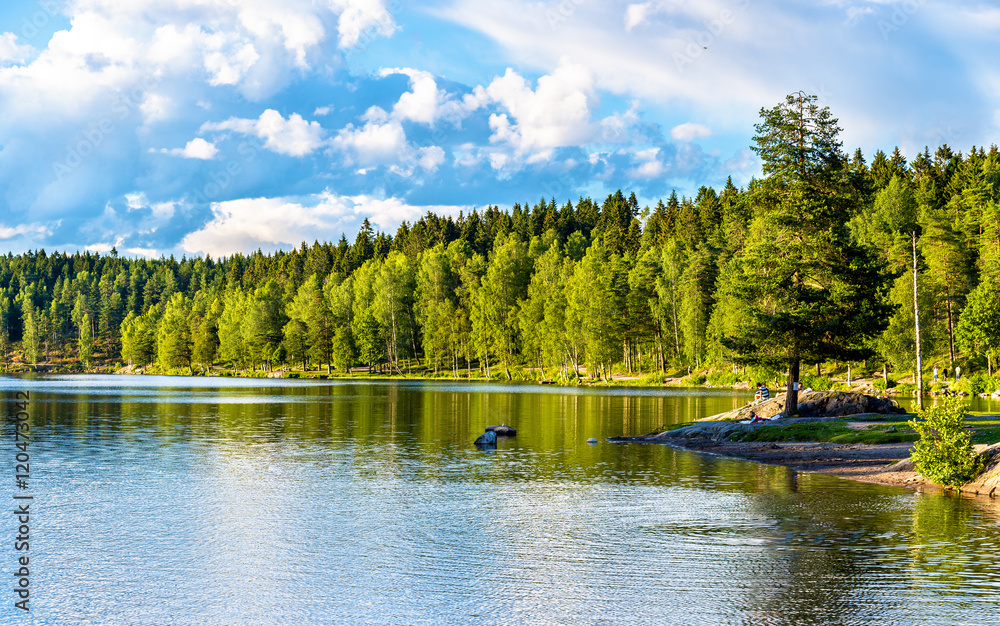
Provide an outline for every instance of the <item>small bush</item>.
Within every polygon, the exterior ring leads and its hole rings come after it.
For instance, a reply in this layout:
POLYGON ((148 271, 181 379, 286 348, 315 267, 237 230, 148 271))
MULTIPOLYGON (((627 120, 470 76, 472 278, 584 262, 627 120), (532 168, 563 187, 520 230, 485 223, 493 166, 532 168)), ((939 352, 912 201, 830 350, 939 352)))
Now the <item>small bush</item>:
MULTIPOLYGON (((651 373, 645 373, 639 376, 640 383, 645 384, 664 384, 668 375, 662 372, 653 372, 651 373)), ((570 371, 570 375, 572 378, 572 371, 570 371)))
POLYGON ((836 382, 831 385, 830 389, 834 391, 850 391, 851 387, 845 382, 836 382))
POLYGON ((968 381, 969 389, 969 393, 974 394, 987 393, 991 393, 997 389, 997 382, 995 378, 991 377, 985 372, 979 371, 966 378, 960 380, 959 382, 968 381))
POLYGON ((808 375, 800 377, 800 382, 803 389, 810 388, 816 391, 824 391, 832 389, 832 382, 830 378, 823 376, 808 375))
POLYGON ((895 380, 890 377, 886 379, 880 378, 874 380, 873 385, 874 388, 881 391, 885 391, 889 388, 894 388, 897 384, 895 380))
POLYGON ((718 386, 731 387, 740 381, 738 374, 736 374, 729 370, 724 370, 720 371, 713 371, 709 373, 706 379, 707 383, 713 386, 718 386))
POLYGON ((982 470, 983 460, 974 450, 970 435, 965 429, 965 412, 969 407, 957 398, 947 398, 943 403, 931 407, 919 413, 916 419, 907 422, 920 436, 914 447, 912 457, 916 464, 917 471, 937 484, 949 486, 960 486, 972 480, 982 470))
POLYGON ((972 392, 972 384, 970 378, 966 377, 954 382, 950 384, 948 388, 951 392, 971 394, 972 392))
POLYGON ((689 383, 692 385, 703 385, 706 381, 706 376, 702 374, 692 374, 689 379, 689 383))

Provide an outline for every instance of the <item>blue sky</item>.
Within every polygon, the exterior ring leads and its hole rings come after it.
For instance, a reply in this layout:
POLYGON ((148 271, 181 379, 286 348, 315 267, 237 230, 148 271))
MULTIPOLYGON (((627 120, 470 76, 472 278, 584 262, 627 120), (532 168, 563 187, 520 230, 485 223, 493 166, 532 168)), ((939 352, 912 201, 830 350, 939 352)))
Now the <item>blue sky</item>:
POLYGON ((840 120, 847 151, 901 148, 907 157, 946 142, 958 151, 998 142, 1000 127, 1000 8, 981 2, 830 0, 811 2, 752 0, 549 1, 475 0, 6 0, 0 13, 0 250, 117 250, 128 255, 225 255, 240 251, 290 249, 302 241, 352 239, 365 216, 388 233, 429 211, 453 215, 477 207, 605 195, 621 187, 650 205, 673 190, 692 196, 700 185, 721 186, 730 174, 739 186, 760 172, 749 148, 761 107, 772 107, 791 91, 814 93, 840 120))

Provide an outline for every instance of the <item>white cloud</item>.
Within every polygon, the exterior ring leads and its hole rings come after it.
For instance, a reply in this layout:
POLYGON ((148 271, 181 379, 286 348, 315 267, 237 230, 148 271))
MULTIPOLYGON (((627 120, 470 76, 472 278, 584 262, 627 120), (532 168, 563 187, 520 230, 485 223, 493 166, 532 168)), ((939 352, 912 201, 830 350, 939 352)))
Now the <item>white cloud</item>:
POLYGON ((269 250, 292 247, 303 241, 321 240, 336 241, 343 234, 356 232, 365 216, 382 231, 393 232, 401 222, 418 219, 429 210, 441 215, 457 215, 462 207, 442 206, 412 206, 397 198, 381 199, 366 195, 340 196, 327 192, 312 198, 310 203, 283 198, 249 198, 212 204, 213 219, 202 228, 186 236, 180 246, 189 253, 205 253, 218 257, 260 248, 269 250))
POLYGON ((630 4, 627 6, 624 20, 626 32, 631 32, 632 29, 644 22, 652 10, 652 3, 648 2, 639 4, 630 4))
POLYGON ((397 119, 408 120, 430 125, 434 123, 440 114, 440 107, 446 99, 446 95, 443 91, 438 89, 434 76, 429 72, 405 68, 383 69, 380 73, 382 77, 394 74, 402 74, 409 77, 411 90, 402 94, 393 108, 392 115, 397 119))
POLYGON ((690 142, 696 139, 706 138, 712 135, 711 129, 703 125, 695 123, 689 122, 673 127, 670 132, 671 136, 678 141, 686 142, 690 142))
POLYGON ((364 166, 392 164, 407 158, 410 150, 404 130, 398 121, 380 119, 370 108, 367 122, 360 129, 351 124, 339 132, 330 142, 333 147, 349 155, 352 163, 358 163, 364 166))
POLYGON ((328 115, 332 112, 333 108, 329 106, 323 106, 321 107, 317 107, 314 111, 313 116, 324 116, 328 115))
POLYGON ((487 100, 501 105, 509 113, 491 114, 489 124, 493 132, 490 141, 495 144, 505 144, 512 148, 518 157, 528 156, 528 162, 548 158, 554 148, 586 144, 595 137, 597 129, 591 118, 591 107, 596 105, 592 76, 584 67, 573 64, 564 59, 551 74, 540 77, 534 90, 520 74, 508 68, 504 76, 495 78, 482 92, 477 89, 470 100, 477 106, 487 100))
POLYGON ((350 48, 360 45, 365 46, 377 35, 388 37, 395 32, 396 26, 393 16, 387 9, 383 0, 332 0, 331 4, 341 12, 338 23, 339 42, 340 48, 350 48))
MULTIPOLYGON (((154 232, 159 224, 155 222, 162 222, 168 220, 174 216, 176 203, 172 202, 151 203, 144 192, 134 192, 125 194, 126 206, 128 212, 137 211, 147 209, 151 212, 154 222, 150 222, 143 225, 144 232, 154 232)), ((105 216, 114 217, 115 211, 109 203, 105 208, 105 216)))
MULTIPOLYGON (((594 78, 587 88, 645 102, 647 109, 652 104, 696 110, 716 126, 743 131, 755 122, 760 107, 780 100, 791 85, 801 85, 806 66, 787 62, 787 50, 809 50, 812 59, 843 58, 846 48, 852 57, 878 56, 873 49, 882 42, 879 37, 847 43, 842 32, 830 32, 832 23, 842 30, 842 22, 822 18, 843 13, 841 8, 821 6, 807 10, 791 9, 780 3, 759 5, 727 0, 705 0, 697 2, 582 3, 575 7, 573 15, 555 28, 515 0, 455 0, 434 14, 476 30, 502 47, 510 59, 522 67, 547 72, 571 59, 580 72, 594 78), (641 28, 659 11, 670 14, 657 28, 641 28), (719 85, 725 85, 725 97, 719 98, 719 85), (607 26, 623 23, 623 10, 626 29, 607 26)), ((846 79, 846 63, 828 64, 846 79)))
POLYGON ((192 159, 209 160, 213 159, 218 153, 217 147, 212 143, 200 138, 195 138, 187 143, 184 148, 168 149, 160 149, 158 152, 174 156, 192 159))
POLYGON ((231 45, 226 50, 225 46, 230 43, 225 36, 215 35, 207 38, 209 50, 204 58, 204 66, 211 76, 208 83, 214 86, 238 84, 260 58, 253 44, 247 43, 231 45))
POLYGON ((666 167, 659 158, 660 148, 652 148, 636 151, 633 156, 638 165, 628 171, 629 176, 633 178, 646 179, 654 178, 662 176, 666 172, 666 167))
POLYGON ((857 7, 853 6, 847 8, 846 11, 847 18, 846 23, 850 26, 854 26, 863 18, 867 15, 871 15, 876 11, 871 7, 857 7))
POLYGON ((133 247, 129 247, 124 251, 128 254, 154 259, 158 258, 162 255, 156 248, 133 247))
POLYGON ((419 150, 418 164, 423 169, 429 171, 435 171, 445 160, 445 151, 441 148, 437 146, 429 146, 419 150))
POLYGON ((13 226, 6 226, 0 222, 0 241, 5 241, 19 237, 27 236, 30 237, 41 237, 48 236, 52 231, 52 226, 47 224, 35 223, 21 224, 13 226))
POLYGON ((17 34, 9 32, 4 33, 0 33, 0 65, 8 63, 22 63, 30 56, 32 49, 31 45, 17 43, 17 34))
POLYGON ((45 47, 25 66, 3 67, 12 61, 18 63, 31 57, 31 48, 17 41, 12 33, 0 33, 0 103, 16 94, 24 111, 39 118, 50 112, 66 115, 87 115, 89 103, 104 105, 117 94, 126 93, 149 76, 165 83, 177 79, 187 86, 170 94, 179 98, 198 93, 196 86, 235 86, 245 98, 257 101, 272 95, 296 77, 296 71, 308 70, 314 62, 336 65, 338 60, 320 56, 321 46, 328 37, 323 21, 338 20, 341 45, 352 46, 394 33, 396 24, 381 0, 128 0, 72 0, 62 11, 72 20, 69 28, 56 32, 45 47))
POLYGON ((277 153, 291 156, 300 157, 311 153, 322 145, 323 130, 318 122, 307 122, 298 114, 291 114, 287 121, 277 110, 266 109, 257 120, 238 118, 231 118, 222 122, 203 124, 199 132, 222 131, 229 130, 258 137, 265 140, 265 148, 277 153))

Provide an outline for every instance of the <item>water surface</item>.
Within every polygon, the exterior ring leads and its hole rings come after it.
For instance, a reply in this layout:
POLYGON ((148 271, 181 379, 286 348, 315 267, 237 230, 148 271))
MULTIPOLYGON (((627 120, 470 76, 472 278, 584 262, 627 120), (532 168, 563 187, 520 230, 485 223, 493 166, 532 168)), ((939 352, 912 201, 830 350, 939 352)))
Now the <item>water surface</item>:
MULTIPOLYGON (((651 445, 615 445, 602 440, 729 410, 746 402, 749 394, 710 390, 592 390, 505 384, 328 382, 144 377, 63 377, 0 380, 0 390, 9 400, 18 389, 31 391, 32 442, 32 620, 41 624, 300 624, 304 623, 453 624, 981 624, 1000 610, 1000 509, 993 501, 869 485, 651 445), (489 452, 470 445, 486 424, 514 424, 519 434, 489 452)), ((4 569, 14 569, 13 521, 0 522, 5 535, 4 569)), ((13 593, 5 592, 3 617, 13 617, 13 593)), ((12 449, 12 431, 8 419, 0 449, 12 449)))

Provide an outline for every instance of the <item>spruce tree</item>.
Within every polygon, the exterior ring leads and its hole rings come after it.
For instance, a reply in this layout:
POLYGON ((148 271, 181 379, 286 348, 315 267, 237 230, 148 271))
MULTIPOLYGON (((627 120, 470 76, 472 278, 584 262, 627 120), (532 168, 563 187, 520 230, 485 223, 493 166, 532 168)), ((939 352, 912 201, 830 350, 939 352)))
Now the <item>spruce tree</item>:
POLYGON ((882 295, 888 280, 870 251, 852 241, 847 224, 857 198, 854 182, 838 137, 840 129, 827 107, 820 108, 815 97, 801 93, 789 95, 781 105, 760 111, 763 121, 757 125, 754 150, 761 158, 766 178, 755 192, 755 218, 749 230, 747 245, 738 258, 739 279, 730 284, 731 296, 743 306, 745 312, 734 334, 722 340, 740 362, 788 368, 786 414, 797 414, 797 383, 800 363, 830 360, 863 360, 871 351, 863 343, 884 329, 891 308, 883 304, 882 295))

